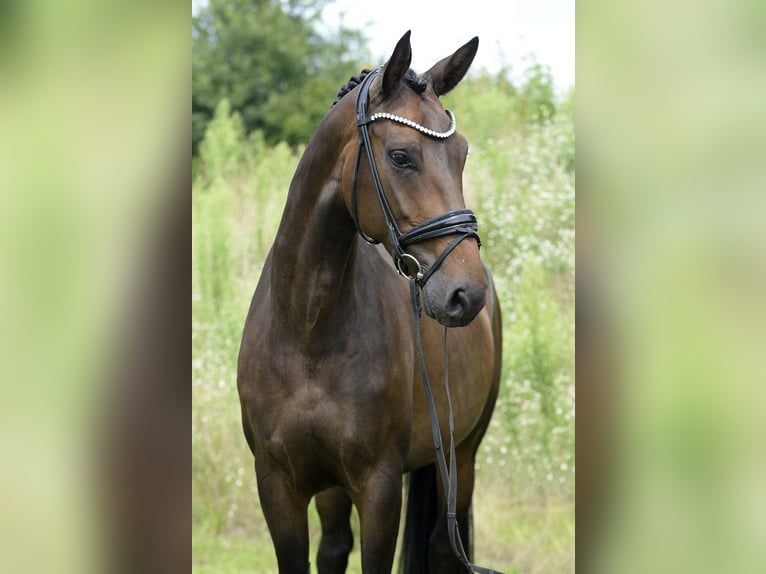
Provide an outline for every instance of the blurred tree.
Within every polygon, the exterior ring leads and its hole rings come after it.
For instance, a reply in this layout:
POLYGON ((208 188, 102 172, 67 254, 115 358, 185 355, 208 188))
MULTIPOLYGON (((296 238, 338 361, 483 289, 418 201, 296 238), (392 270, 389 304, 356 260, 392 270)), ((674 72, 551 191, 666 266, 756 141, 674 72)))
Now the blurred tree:
POLYGON ((556 110, 554 85, 552 73, 549 66, 538 63, 533 55, 526 58, 527 64, 518 93, 521 116, 525 122, 541 122, 552 117, 556 110))
POLYGON ((242 117, 246 131, 261 130, 269 144, 284 141, 292 145, 307 142, 318 122, 329 108, 340 86, 354 73, 359 71, 367 56, 366 40, 360 33, 341 26, 326 35, 319 32, 321 10, 332 0, 210 0, 192 19, 192 153, 196 156, 207 125, 220 101, 225 98, 229 100, 232 109, 242 117))

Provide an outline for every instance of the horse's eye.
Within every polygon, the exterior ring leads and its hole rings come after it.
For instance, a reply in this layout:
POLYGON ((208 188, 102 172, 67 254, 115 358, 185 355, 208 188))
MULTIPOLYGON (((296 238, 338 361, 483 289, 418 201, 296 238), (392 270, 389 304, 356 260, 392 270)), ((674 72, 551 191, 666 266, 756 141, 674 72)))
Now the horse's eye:
POLYGON ((400 150, 395 150, 389 153, 392 163, 396 166, 402 168, 411 167, 411 164, 409 156, 406 151, 400 150))

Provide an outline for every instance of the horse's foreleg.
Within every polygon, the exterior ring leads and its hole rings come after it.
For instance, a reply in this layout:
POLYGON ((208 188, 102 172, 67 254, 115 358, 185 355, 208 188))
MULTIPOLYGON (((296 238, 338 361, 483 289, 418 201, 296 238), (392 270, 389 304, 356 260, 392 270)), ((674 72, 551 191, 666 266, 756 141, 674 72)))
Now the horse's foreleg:
POLYGON ((354 493, 353 498, 358 510, 360 519, 362 563, 363 574, 390 574, 392 568, 400 519, 402 492, 402 469, 394 468, 377 469, 371 472, 362 489, 354 493))
POLYGON ((275 550, 280 574, 310 574, 308 524, 307 511, 309 498, 297 492, 287 478, 277 468, 260 465, 256 462, 256 469, 259 497, 275 550))
MULTIPOLYGON (((475 477, 474 462, 476 446, 464 443, 456 447, 457 483, 456 513, 462 544, 469 560, 472 559, 471 528, 471 508, 475 477)), ((438 494, 439 508, 438 517, 430 539, 429 560, 429 569, 431 574, 462 574, 466 572, 466 568, 455 555, 450 542, 448 530, 446 498, 441 480, 437 470, 436 479, 438 494)))
POLYGON ((353 537, 349 520, 352 502, 344 490, 340 488, 332 488, 317 494, 316 499, 316 504, 322 527, 322 534, 317 556, 318 574, 343 574, 346 570, 349 554, 353 545, 353 537))

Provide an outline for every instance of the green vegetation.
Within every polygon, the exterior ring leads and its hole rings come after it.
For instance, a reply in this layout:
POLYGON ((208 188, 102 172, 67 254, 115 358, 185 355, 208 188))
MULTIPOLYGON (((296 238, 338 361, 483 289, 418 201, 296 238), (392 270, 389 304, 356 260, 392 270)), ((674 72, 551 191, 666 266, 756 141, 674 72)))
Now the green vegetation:
MULTIPOLYGON (((494 272, 504 312, 504 365, 502 389, 493 421, 477 458, 478 475, 475 499, 476 560, 508 572, 573 572, 574 565, 574 91, 557 100, 547 88, 546 69, 538 66, 527 75, 526 83, 516 87, 502 77, 480 76, 467 78, 444 103, 456 113, 459 128, 472 144, 464 178, 467 204, 477 212, 484 244, 481 253, 494 272)), ((193 399, 192 430, 193 456, 193 548, 195 572, 276 571, 271 542, 259 507, 251 456, 241 433, 236 385, 236 360, 242 325, 265 256, 275 235, 290 180, 302 150, 284 144, 268 145, 259 130, 248 135, 242 118, 224 100, 218 107, 201 147, 193 185, 192 313, 193 399)), ((312 509, 312 554, 318 542, 318 520, 312 509)), ((358 543, 349 572, 359 572, 358 543)), ((331 102, 338 86, 325 97, 331 102)))
POLYGON ((319 17, 328 0, 209 0, 192 19, 193 80, 192 85, 192 150, 195 155, 218 103, 226 97, 240 116, 248 134, 259 129, 270 144, 285 141, 293 145, 307 141, 318 122, 326 112, 339 86, 335 79, 347 74, 346 70, 359 69, 367 52, 361 34, 342 27, 326 37, 316 30, 319 17))

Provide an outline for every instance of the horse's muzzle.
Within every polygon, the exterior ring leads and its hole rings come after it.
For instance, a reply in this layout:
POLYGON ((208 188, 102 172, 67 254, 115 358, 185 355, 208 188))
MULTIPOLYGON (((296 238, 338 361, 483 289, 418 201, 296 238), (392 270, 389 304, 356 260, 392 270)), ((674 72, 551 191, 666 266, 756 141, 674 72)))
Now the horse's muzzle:
POLYGON ((424 307, 427 314, 441 324, 448 327, 460 327, 469 324, 486 305, 487 285, 474 285, 468 284, 452 286, 449 290, 435 284, 433 289, 424 288, 424 307))

